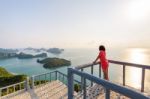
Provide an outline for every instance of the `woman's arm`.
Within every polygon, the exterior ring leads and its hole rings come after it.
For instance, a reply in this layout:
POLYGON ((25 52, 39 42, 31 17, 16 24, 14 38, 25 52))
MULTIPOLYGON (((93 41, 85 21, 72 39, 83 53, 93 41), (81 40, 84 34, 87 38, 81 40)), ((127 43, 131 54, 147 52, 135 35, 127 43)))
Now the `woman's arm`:
POLYGON ((98 55, 94 62, 92 63, 96 63, 99 58, 99 55, 98 55))

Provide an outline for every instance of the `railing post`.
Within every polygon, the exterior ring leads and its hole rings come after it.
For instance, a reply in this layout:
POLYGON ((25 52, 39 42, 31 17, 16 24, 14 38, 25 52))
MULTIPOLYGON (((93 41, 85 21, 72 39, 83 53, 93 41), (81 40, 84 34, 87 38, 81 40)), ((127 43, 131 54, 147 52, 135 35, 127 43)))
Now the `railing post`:
POLYGON ((101 78, 101 64, 99 62, 99 78, 101 78))
POLYGON ((107 88, 106 87, 105 99, 110 99, 110 90, 107 88))
POLYGON ((32 76, 31 79, 31 88, 34 89, 34 76, 32 76))
MULTIPOLYGON (((83 90, 83 84, 84 80, 82 76, 81 77, 81 93, 83 90)), ((82 73, 83 72, 83 68, 81 68, 82 73)))
POLYGON ((142 74, 141 87, 141 92, 144 92, 144 88, 145 76, 145 68, 142 68, 142 74))
POLYGON ((65 82, 64 79, 64 74, 63 77, 63 82, 65 82))
POLYGON ((0 98, 2 95, 2 89, 0 89, 0 98))
POLYGON ((62 81, 61 80, 61 75, 62 74, 58 73, 58 80, 62 81))
MULTIPOLYGON (((15 84, 13 87, 15 93, 15 84)), ((21 89, 20 88, 20 90, 21 90, 21 89)))
POLYGON ((26 80, 25 86, 26 90, 29 90, 30 89, 29 82, 29 77, 27 77, 26 80))
POLYGON ((73 99, 74 86, 72 85, 74 85, 73 82, 74 76, 73 78, 73 73, 71 72, 71 68, 68 68, 68 86, 67 84, 68 88, 68 99, 73 99))
POLYGON ((7 96, 9 93, 9 87, 5 88, 7 89, 7 96))
POLYGON ((45 75, 45 84, 46 82, 46 73, 45 75))
POLYGON ((0 98, 2 95, 2 89, 0 89, 0 98))
MULTIPOLYGON (((91 73, 93 76, 93 64, 91 67, 91 73)), ((93 86, 93 82, 91 80, 91 86, 93 86)))
POLYGON ((84 85, 83 95, 83 99, 86 99, 86 79, 84 77, 83 81, 84 79, 84 84, 83 87, 84 85))
MULTIPOLYGON (((21 91, 21 84, 19 84, 19 87, 21 91)), ((14 92, 15 92, 15 91, 14 90, 14 92)))
POLYGON ((55 71, 55 80, 57 80, 57 71, 55 71))
POLYGON ((123 65, 123 86, 125 86, 125 74, 126 68, 125 70, 125 65, 123 65))
POLYGON ((50 74, 50 83, 52 78, 51 76, 51 72, 50 74))

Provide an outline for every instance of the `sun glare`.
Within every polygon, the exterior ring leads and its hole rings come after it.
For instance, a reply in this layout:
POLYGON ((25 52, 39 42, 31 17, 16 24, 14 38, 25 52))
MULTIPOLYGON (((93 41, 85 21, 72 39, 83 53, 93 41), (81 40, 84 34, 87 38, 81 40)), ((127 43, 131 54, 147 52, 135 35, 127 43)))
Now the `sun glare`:
MULTIPOLYGON (((130 67, 129 67, 126 72, 128 77, 126 78, 130 78, 128 80, 129 85, 134 86, 136 88, 140 88, 141 86, 141 76, 142 70, 140 68, 130 67)), ((135 49, 131 49, 128 51, 128 55, 127 56, 130 61, 130 62, 138 64, 142 64, 145 63, 147 57, 145 55, 146 50, 145 49, 137 48, 133 48, 135 49)))
POLYGON ((138 21, 146 19, 148 17, 150 6, 149 7, 150 1, 150 0, 134 0, 130 2, 127 9, 127 14, 130 20, 131 19, 133 21, 138 21))

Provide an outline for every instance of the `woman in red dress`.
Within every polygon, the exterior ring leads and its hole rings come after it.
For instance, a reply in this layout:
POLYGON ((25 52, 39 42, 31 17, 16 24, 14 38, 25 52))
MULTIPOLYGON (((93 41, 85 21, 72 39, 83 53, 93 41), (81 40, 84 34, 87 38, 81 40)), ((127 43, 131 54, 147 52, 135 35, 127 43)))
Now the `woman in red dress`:
POLYGON ((101 66, 103 71, 104 79, 109 80, 108 73, 108 69, 109 65, 108 61, 106 57, 105 47, 102 45, 100 45, 99 48, 99 54, 96 59, 93 63, 97 63, 96 62, 99 58, 101 66))

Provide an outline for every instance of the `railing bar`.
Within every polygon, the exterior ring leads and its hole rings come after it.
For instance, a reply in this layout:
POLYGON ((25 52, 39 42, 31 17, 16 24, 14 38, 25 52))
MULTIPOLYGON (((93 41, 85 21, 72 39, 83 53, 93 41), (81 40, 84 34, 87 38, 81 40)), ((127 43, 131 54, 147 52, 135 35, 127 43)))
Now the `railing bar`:
POLYGON ((83 78, 84 83, 83 81, 83 88, 84 86, 83 92, 84 94, 83 99, 86 99, 86 80, 87 79, 83 78))
POLYGON ((33 75, 36 77, 42 75, 49 74, 50 73, 54 73, 56 71, 51 71, 53 72, 42 73, 43 74, 33 75))
POLYGON ((46 82, 46 73, 45 75, 45 84, 46 82))
POLYGON ((15 85, 13 87, 14 89, 14 93, 16 90, 15 89, 15 85))
POLYGON ((99 62, 99 78, 101 78, 101 64, 99 62))
MULTIPOLYGON (((83 83, 84 79, 81 75, 81 93, 83 90, 83 83)), ((81 72, 83 72, 83 68, 82 67, 81 72)))
POLYGON ((142 74, 141 87, 141 92, 144 92, 144 88, 145 76, 145 70, 146 69, 142 68, 142 74))
MULTIPOLYGON (((91 73, 93 76, 93 65, 91 65, 91 73)), ((91 86, 93 86, 93 82, 91 80, 91 86)))
POLYGON ((2 89, 0 89, 0 98, 2 95, 2 89))
MULTIPOLYGON (((120 65, 124 65, 123 64, 127 66, 138 67, 139 68, 143 68, 144 67, 146 69, 150 69, 150 65, 145 65, 132 63, 124 62, 111 60, 108 60, 110 64, 111 63, 120 65)), ((80 70, 78 69, 89 67, 92 65, 96 65, 100 63, 98 62, 94 63, 96 64, 91 63, 77 66, 76 65, 75 69, 80 70)))
POLYGON ((2 89, 0 89, 0 98, 2 95, 2 89))
POLYGON ((123 86, 125 86, 125 74, 126 68, 125 67, 127 66, 123 65, 123 86))
POLYGON ((58 79, 61 81, 61 78, 60 75, 61 77, 60 73, 58 73, 59 75, 58 79))
POLYGON ((21 91, 21 84, 19 84, 19 87, 21 91))
POLYGON ((64 79, 64 74, 63 77, 63 82, 65 82, 64 79))
POLYGON ((33 89, 35 85, 34 86, 35 78, 33 75, 31 78, 32 86, 33 89))
POLYGON ((112 83, 108 81, 104 80, 101 79, 91 75, 87 73, 81 72, 77 70, 69 68, 68 67, 68 71, 72 73, 83 77, 89 80, 91 80, 98 84, 99 84, 105 87, 106 88, 108 88, 118 93, 123 94, 123 95, 131 98, 135 98, 136 97, 138 99, 150 99, 148 97, 140 93, 135 91, 119 85, 112 83))
POLYGON ((49 76, 50 76, 50 83, 51 81, 51 72, 49 76))
POLYGON ((110 99, 110 90, 107 88, 106 87, 105 99, 110 99))
POLYGON ((145 65, 132 63, 124 62, 117 61, 111 60, 109 60, 109 63, 120 64, 120 65, 125 64, 123 65, 129 66, 141 68, 150 69, 150 65, 145 65))
POLYGON ((22 82, 14 84, 4 87, 0 88, 1 89, 6 89, 8 87, 14 87, 12 86, 17 85, 21 83, 24 83, 26 81, 22 81, 22 82))
POLYGON ((68 99, 73 99, 74 88, 73 85, 74 85, 73 81, 74 77, 72 72, 69 70, 71 68, 68 68, 68 76, 69 74, 68 79, 68 83, 67 81, 68 89, 68 99))
POLYGON ((7 90, 7 96, 9 92, 9 91, 8 87, 9 88, 8 86, 6 90, 7 90))
POLYGON ((57 80, 57 71, 55 71, 55 80, 57 80))

